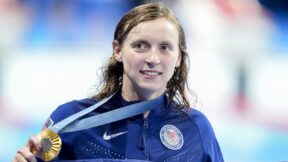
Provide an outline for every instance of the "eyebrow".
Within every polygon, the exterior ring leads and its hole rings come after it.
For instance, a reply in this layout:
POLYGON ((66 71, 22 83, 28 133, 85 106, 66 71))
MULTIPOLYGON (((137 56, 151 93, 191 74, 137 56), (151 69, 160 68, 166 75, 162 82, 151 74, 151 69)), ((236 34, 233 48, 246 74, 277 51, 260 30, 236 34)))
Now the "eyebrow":
MULTIPOLYGON (((136 43, 141 42, 145 43, 150 44, 148 40, 140 38, 138 39, 136 39, 131 42, 131 44, 132 44, 136 43)), ((167 44, 173 46, 173 42, 172 42, 168 40, 163 40, 165 41, 161 41, 160 44, 167 44)))
POLYGON ((135 39, 137 40, 133 40, 131 43, 131 45, 134 45, 136 43, 140 43, 138 42, 149 44, 150 45, 149 41, 148 41, 144 39, 135 39))
POLYGON ((172 46, 174 44, 170 41, 166 41, 168 40, 164 41, 161 41, 161 44, 167 44, 172 46))

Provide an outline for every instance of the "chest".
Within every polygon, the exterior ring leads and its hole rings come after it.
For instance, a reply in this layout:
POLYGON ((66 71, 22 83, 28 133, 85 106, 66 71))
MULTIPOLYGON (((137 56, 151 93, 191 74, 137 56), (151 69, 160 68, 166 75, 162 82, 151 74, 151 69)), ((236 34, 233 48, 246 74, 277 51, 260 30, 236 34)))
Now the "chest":
MULTIPOLYGON (((69 156, 73 159, 135 159, 151 161, 167 161, 171 162, 182 161, 196 161, 203 158, 203 151, 199 134, 196 127, 189 122, 181 120, 170 120, 157 118, 152 120, 146 119, 141 120, 131 119, 124 120, 101 126, 101 127, 94 128, 78 132, 68 135, 63 139, 64 143, 63 147, 69 147, 70 149, 63 149, 65 150, 69 150, 69 156)), ((63 154, 62 156, 68 156, 63 154)))

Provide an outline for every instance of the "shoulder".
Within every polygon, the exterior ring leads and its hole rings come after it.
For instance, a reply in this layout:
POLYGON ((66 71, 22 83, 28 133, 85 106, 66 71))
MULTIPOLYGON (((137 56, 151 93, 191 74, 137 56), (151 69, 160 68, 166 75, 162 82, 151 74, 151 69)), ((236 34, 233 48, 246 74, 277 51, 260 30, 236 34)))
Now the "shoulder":
POLYGON ((65 118, 82 110, 96 103, 96 100, 88 98, 84 98, 86 99, 77 100, 73 100, 69 102, 62 104, 55 109, 50 116, 50 117, 53 122, 53 123, 58 122, 65 118))
POLYGON ((193 108, 189 112, 185 112, 188 114, 190 122, 191 122, 197 127, 200 137, 204 151, 207 155, 207 157, 213 161, 219 161, 219 162, 223 161, 222 153, 220 148, 216 137, 212 126, 210 122, 206 116, 201 112, 200 111, 193 108))
POLYGON ((214 136, 214 131, 212 127, 210 122, 206 116, 201 112, 200 111, 193 108, 193 110, 192 108, 189 112, 185 112, 188 114, 189 118, 189 120, 195 124, 198 128, 201 134, 205 134, 210 136, 214 136))

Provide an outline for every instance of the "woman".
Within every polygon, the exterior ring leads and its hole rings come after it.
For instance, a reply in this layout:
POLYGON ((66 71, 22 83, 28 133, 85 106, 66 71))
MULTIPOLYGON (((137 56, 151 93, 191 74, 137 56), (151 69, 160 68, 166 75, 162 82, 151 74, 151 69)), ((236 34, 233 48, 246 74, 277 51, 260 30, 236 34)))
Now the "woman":
MULTIPOLYGON (((54 161, 64 160, 109 161, 150 161, 189 162, 208 161, 219 162, 223 161, 222 154, 210 123, 202 113, 190 107, 185 91, 188 71, 188 55, 186 51, 185 35, 181 26, 177 19, 170 10, 158 4, 150 3, 136 7, 124 15, 116 27, 113 44, 113 54, 104 68, 102 85, 99 93, 92 98, 69 102, 58 107, 51 115, 45 127, 52 127, 67 117, 87 109, 96 103, 103 102, 97 109, 78 118, 76 122, 91 117, 97 117, 113 110, 127 110, 125 106, 134 106, 133 109, 139 109, 141 103, 145 103, 144 110, 141 114, 127 115, 116 121, 117 113, 102 119, 111 121, 108 123, 100 124, 94 127, 88 127, 82 130, 76 130, 71 126, 74 131, 59 132, 63 144, 60 152, 54 161), (148 107, 145 101, 152 101, 148 107), (102 101, 110 96, 107 101, 102 101)), ((17 152, 14 161, 36 161, 34 154, 35 148, 39 152, 43 151, 43 141, 39 135, 30 138, 27 144, 17 152)), ((85 127, 85 123, 80 126, 85 127)))

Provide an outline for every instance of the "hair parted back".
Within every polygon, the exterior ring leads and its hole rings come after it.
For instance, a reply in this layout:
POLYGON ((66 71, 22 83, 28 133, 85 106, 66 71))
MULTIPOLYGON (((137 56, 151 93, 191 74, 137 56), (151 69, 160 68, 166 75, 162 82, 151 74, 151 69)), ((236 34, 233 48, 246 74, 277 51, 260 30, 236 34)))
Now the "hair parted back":
MULTIPOLYGON (((175 16, 171 10, 161 4, 155 3, 149 3, 135 7, 131 10, 122 17, 117 26, 114 35, 114 41, 118 42, 121 47, 130 31, 136 26, 141 23, 148 21, 153 20, 160 18, 166 18, 174 24, 178 30, 179 34, 179 46, 181 58, 180 66, 176 68, 172 77, 167 84, 167 88, 166 92, 170 100, 180 109, 184 108, 190 109, 190 104, 186 95, 185 87, 189 90, 187 82, 188 74, 189 66, 188 68, 189 62, 188 54, 186 51, 186 44, 185 35, 183 29, 178 20, 175 16)), ((102 77, 100 81, 99 89, 99 93, 92 97, 98 100, 104 99, 112 94, 118 90, 122 87, 123 65, 121 62, 117 62, 115 58, 112 54, 107 63, 102 69, 102 77)))

